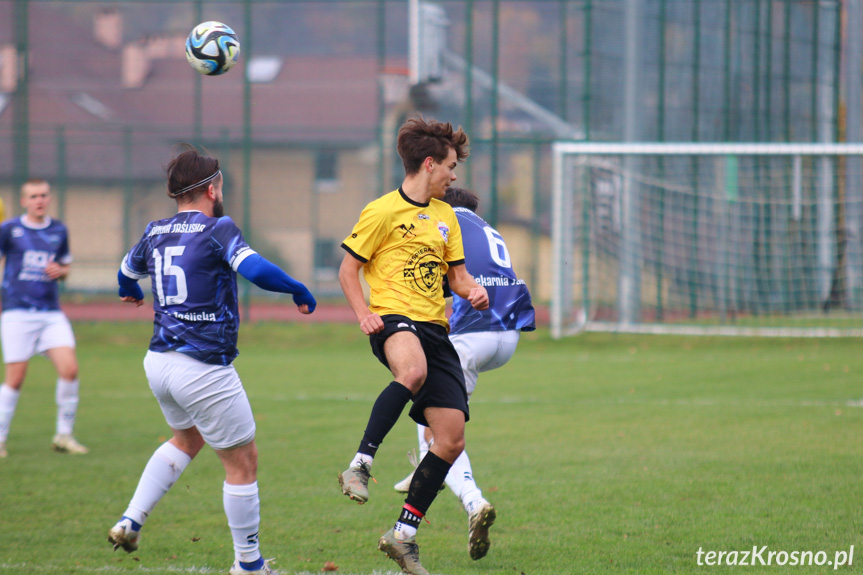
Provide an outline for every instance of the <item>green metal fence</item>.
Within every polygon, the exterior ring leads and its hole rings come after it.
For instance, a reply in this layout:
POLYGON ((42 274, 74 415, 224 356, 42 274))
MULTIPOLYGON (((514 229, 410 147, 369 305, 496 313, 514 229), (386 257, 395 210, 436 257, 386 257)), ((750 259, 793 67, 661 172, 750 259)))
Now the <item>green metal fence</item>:
POLYGON ((205 146, 226 164, 228 207, 252 244, 322 292, 339 293, 334 273, 340 244, 366 202, 398 186, 402 175, 393 140, 400 121, 417 112, 464 126, 472 138, 472 155, 460 171, 461 183, 480 193, 482 215, 512 240, 515 263, 541 300, 548 298, 548 238, 550 215, 550 143, 556 140, 731 141, 837 141, 844 132, 840 66, 846 2, 781 0, 536 0, 442 0, 435 3, 400 0, 93 1, 0 0, 0 198, 14 207, 19 184, 31 176, 47 177, 54 184, 57 214, 68 222, 80 272, 69 279, 69 290, 112 290, 112 270, 149 220, 170 213, 172 207, 162 191, 161 170, 176 142, 191 141, 205 146), (223 77, 197 76, 185 62, 181 43, 196 22, 221 20, 237 30, 242 44, 241 64, 223 77))

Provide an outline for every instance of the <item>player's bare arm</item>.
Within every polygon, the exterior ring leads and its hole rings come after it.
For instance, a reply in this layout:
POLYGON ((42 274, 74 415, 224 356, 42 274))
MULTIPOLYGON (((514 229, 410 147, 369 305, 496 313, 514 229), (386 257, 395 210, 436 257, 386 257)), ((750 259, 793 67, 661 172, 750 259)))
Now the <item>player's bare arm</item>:
POLYGON ((449 281, 450 288, 452 292, 469 301, 474 308, 481 311, 487 309, 489 305, 489 300, 487 290, 482 286, 478 285, 472 275, 467 272, 466 266, 464 264, 450 267, 447 273, 447 277, 449 281))
POLYGON ((353 310, 363 332, 367 335, 379 332, 384 328, 383 321, 379 315, 371 312, 368 308, 359 278, 359 274, 364 264, 350 254, 346 252, 339 270, 339 280, 346 299, 353 310))

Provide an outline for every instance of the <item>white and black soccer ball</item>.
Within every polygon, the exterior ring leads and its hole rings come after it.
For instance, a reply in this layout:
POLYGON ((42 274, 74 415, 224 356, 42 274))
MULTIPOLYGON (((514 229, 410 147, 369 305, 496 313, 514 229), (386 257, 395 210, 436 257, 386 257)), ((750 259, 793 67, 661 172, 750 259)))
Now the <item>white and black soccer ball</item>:
POLYGON ((191 66, 201 74, 212 76, 223 74, 229 70, 237 63, 240 53, 240 43, 236 34, 230 27, 222 23, 214 21, 208 21, 197 25, 188 36, 186 42, 186 57, 191 66))

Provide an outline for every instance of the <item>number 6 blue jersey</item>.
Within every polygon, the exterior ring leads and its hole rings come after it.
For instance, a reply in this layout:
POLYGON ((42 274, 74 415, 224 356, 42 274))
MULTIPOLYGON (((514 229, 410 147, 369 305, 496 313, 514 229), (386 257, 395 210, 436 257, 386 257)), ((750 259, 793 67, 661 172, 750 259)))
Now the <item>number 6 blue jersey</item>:
POLYGON ((535 330, 535 314, 529 291, 523 280, 518 279, 513 269, 508 250, 501 235, 471 210, 461 207, 454 207, 461 229, 467 271, 474 277, 478 284, 485 287, 489 296, 489 308, 483 311, 475 310, 467 300, 453 293, 453 311, 450 319, 452 334, 471 332, 520 330, 529 331, 535 330))
POLYGON ((154 330, 149 349, 156 352, 177 351, 209 364, 228 365, 238 356, 237 341, 239 323, 236 270, 244 259, 255 253, 245 241, 241 231, 229 217, 214 218, 197 211, 185 211, 168 218, 150 223, 141 239, 124 258, 121 268, 123 275, 135 280, 151 277, 154 315, 154 330))

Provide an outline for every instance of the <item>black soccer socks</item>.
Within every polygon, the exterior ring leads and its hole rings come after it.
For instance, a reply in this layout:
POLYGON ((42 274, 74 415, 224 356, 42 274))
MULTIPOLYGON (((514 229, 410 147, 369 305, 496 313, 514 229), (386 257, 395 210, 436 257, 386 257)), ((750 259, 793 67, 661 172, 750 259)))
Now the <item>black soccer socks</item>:
POLYGON ((451 464, 429 451, 419 464, 414 472, 405 503, 424 515, 436 497, 451 467, 451 464))
POLYGON ((379 395, 373 406, 369 421, 361 443, 358 449, 358 453, 365 454, 373 457, 386 436, 398 420, 405 406, 412 397, 412 393, 403 385, 393 380, 379 395))

